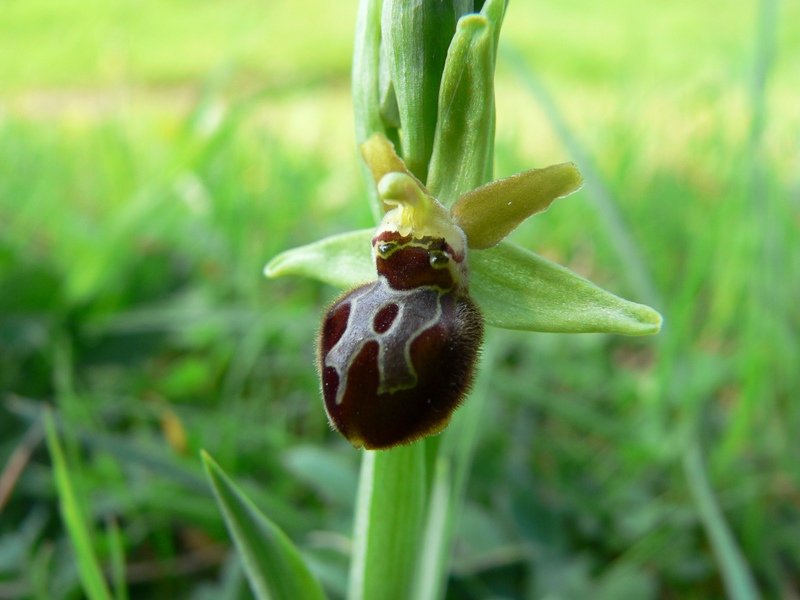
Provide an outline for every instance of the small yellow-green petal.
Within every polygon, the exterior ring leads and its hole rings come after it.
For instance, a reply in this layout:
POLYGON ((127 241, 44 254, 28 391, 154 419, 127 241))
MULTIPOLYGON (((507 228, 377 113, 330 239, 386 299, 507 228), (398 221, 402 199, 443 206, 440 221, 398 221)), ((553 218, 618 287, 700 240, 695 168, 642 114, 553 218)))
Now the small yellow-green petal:
MULTIPOLYGON (((359 147, 363 159, 372 174, 376 187, 384 176, 390 173, 404 173, 416 181, 420 188, 427 193, 425 186, 411 173, 402 159, 398 155, 392 142, 382 133, 375 133, 359 147)), ((383 213, 391 207, 383 203, 383 213)))
POLYGON ((531 170, 489 183, 471 191, 459 198, 452 207, 451 213, 456 223, 466 233, 469 248, 484 249, 495 246, 514 230, 518 225, 532 215, 546 210, 554 200, 568 195, 578 190, 582 186, 583 181, 574 163, 565 163, 540 169, 531 170))
POLYGON ((286 251, 273 258, 266 266, 264 271, 266 276, 271 278, 289 275, 297 275, 310 277, 340 288, 347 288, 374 280, 376 273, 371 251, 371 242, 374 229, 365 229, 332 236, 311 244, 286 251))
POLYGON ((619 298, 565 268, 511 243, 505 242, 489 250, 469 252, 471 274, 470 292, 480 306, 488 325, 511 329, 565 333, 610 333, 628 335, 644 335, 658 333, 662 320, 661 315, 649 307, 619 298))

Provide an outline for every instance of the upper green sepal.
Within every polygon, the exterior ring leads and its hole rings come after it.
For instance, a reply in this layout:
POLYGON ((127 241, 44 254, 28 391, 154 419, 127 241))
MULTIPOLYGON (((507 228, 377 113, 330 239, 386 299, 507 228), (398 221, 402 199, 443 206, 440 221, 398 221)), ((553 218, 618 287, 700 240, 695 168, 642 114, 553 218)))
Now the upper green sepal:
MULTIPOLYGON (((489 250, 470 252, 468 258, 471 272, 470 293, 480 307, 488 325, 504 328, 544 332, 581 333, 609 333, 627 335, 645 335, 659 332, 662 320, 660 314, 649 307, 622 299, 565 268, 511 243, 504 242, 489 250)), ((265 273, 270 277, 289 275, 305 275, 338 287, 346 288, 375 279, 375 268, 369 251, 373 230, 360 230, 328 238, 281 253, 266 266, 265 273)))

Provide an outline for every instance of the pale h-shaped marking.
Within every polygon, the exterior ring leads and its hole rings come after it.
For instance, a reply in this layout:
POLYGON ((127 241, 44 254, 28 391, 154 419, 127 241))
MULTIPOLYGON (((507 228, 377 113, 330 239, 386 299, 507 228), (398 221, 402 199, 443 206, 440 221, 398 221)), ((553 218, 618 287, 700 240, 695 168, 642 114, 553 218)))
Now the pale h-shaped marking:
POLYGON ((325 357, 324 366, 334 368, 339 376, 339 384, 336 396, 336 405, 341 404, 347 387, 349 370, 352 362, 369 341, 377 341, 379 349, 378 356, 379 382, 377 394, 390 393, 405 389, 411 389, 417 385, 417 376, 411 360, 410 349, 413 342, 423 333, 434 326, 440 320, 442 311, 441 303, 442 291, 436 287, 428 286, 405 290, 393 289, 382 275, 377 280, 349 297, 350 311, 345 331, 325 357), (388 330, 378 334, 374 329, 374 320, 381 310, 391 304, 397 304, 399 311, 388 330))

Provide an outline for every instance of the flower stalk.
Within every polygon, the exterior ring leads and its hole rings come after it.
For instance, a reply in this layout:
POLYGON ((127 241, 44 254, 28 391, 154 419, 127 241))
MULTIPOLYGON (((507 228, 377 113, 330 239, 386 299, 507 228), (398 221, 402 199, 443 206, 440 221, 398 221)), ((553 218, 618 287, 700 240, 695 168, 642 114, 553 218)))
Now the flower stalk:
POLYGON ((524 220, 581 187, 583 181, 572 163, 532 170, 498 181, 492 181, 495 121, 494 70, 506 0, 361 0, 358 11, 353 76, 356 137, 363 160, 362 171, 379 229, 345 233, 280 254, 265 267, 269 277, 300 273, 342 287, 357 286, 331 306, 323 321, 319 358, 323 395, 332 424, 357 446, 389 449, 364 451, 355 522, 349 598, 439 598, 447 578, 451 538, 476 438, 474 432, 482 402, 465 402, 441 436, 418 438, 442 432, 471 384, 474 356, 482 335, 462 335, 461 328, 475 328, 474 318, 498 327, 551 332, 596 332, 641 335, 658 332, 662 317, 648 307, 623 300, 567 270, 504 240, 524 220), (410 314, 459 315, 466 309, 478 316, 444 323, 420 319, 407 335, 392 327, 410 314), (438 376, 459 389, 442 408, 439 388, 428 384, 438 376), (472 353, 465 368, 449 368, 460 358, 447 353, 453 348, 472 353), (420 416, 401 414, 402 407, 418 400, 420 416), (443 416, 432 423, 425 411, 438 410, 443 416), (451 340, 437 347, 434 339, 451 340))

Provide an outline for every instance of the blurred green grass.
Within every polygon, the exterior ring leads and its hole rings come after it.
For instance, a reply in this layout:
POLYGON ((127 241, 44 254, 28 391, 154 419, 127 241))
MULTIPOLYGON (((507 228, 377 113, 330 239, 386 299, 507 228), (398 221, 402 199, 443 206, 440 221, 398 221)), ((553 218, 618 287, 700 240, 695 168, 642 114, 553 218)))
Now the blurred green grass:
MULTIPOLYGON (((264 281, 260 268, 278 250, 371 223, 357 173, 347 86, 355 5, 314 2, 6 1, 0 19, 0 465, 31 452, 18 479, 2 474, 12 491, 0 514, 0 598, 79 598, 77 571, 57 513, 52 472, 36 431, 45 404, 55 406, 66 455, 88 514, 101 530, 110 517, 120 524, 132 597, 230 598, 249 597, 197 459, 201 447, 249 485, 248 494, 301 545, 334 598, 342 594, 358 454, 328 429, 317 391, 312 349, 319 313, 335 291, 310 281, 264 281)), ((798 78, 800 6, 784 2, 768 41, 776 48, 759 109, 757 4, 675 2, 659 7, 623 0, 600 4, 574 0, 559 3, 511 2, 504 33, 549 91, 567 128, 594 165, 646 267, 667 321, 659 339, 491 332, 498 356, 451 579, 451 598, 723 598, 722 571, 682 462, 685 448, 698 439, 717 500, 765 598, 791 597, 800 587, 800 405, 800 210, 798 78)), ((644 301, 590 188, 521 227, 517 241, 632 299, 644 301)), ((497 175, 575 158, 540 99, 505 62, 498 78, 497 175)), ((112 552, 104 538, 95 541, 106 564, 112 552)))

